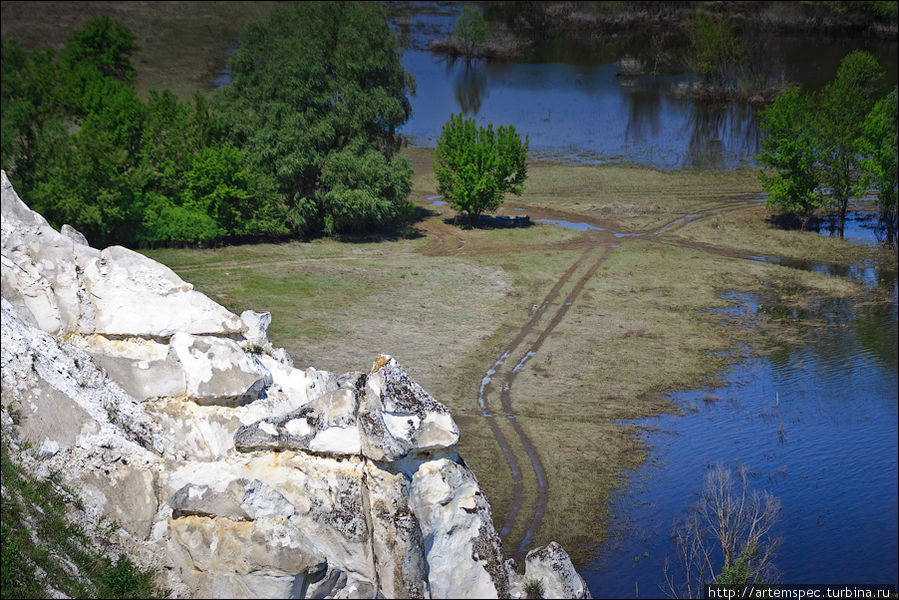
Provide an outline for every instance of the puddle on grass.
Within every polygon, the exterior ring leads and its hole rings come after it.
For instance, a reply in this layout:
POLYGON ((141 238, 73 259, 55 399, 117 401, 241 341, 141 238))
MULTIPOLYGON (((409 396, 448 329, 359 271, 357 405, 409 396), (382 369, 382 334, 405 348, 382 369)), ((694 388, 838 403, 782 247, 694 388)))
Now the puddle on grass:
MULTIPOLYGON (((484 395, 485 391, 491 380, 491 377, 495 374, 497 370, 504 362, 510 354, 510 350, 505 350, 501 356, 497 359, 482 379, 479 389, 478 398, 478 403, 480 408, 485 408, 484 395)), ((486 412, 484 416, 487 416, 486 412)))
POLYGON ((863 285, 869 288, 882 287, 888 289, 893 286, 895 294, 896 278, 896 272, 880 268, 875 264, 865 263, 850 265, 821 262, 817 261, 793 259, 761 255, 751 256, 750 260, 779 265, 794 269, 835 277, 844 278, 863 285))
POLYGON ((601 231, 604 229, 587 223, 566 221, 567 220, 549 219, 538 219, 534 222, 546 223, 570 230, 583 231, 594 230, 601 231))

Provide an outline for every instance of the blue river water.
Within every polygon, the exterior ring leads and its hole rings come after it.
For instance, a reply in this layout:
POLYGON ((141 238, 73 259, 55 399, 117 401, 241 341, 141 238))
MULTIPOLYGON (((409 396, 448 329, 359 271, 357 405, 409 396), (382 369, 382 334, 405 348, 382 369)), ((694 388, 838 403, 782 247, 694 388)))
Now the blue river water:
MULTIPOLYGON (((620 77, 621 59, 644 55, 651 44, 646 32, 602 37, 587 41, 572 39, 564 34, 533 39, 516 61, 455 60, 428 50, 430 40, 450 35, 465 3, 437 2, 406 2, 390 19, 404 50, 402 64, 418 83, 411 118, 400 130, 413 145, 433 147, 451 113, 474 117, 479 124, 514 125, 520 134, 529 136, 531 157, 578 163, 634 163, 664 170, 689 169, 728 170, 753 166, 759 138, 758 107, 738 102, 709 103, 693 99, 682 92, 696 77, 675 67, 662 76, 620 77)), ((897 50, 895 43, 852 37, 818 40, 796 35, 764 35, 767 50, 760 62, 787 80, 814 90, 833 78, 841 58, 854 49, 863 48, 873 53, 886 69, 886 88, 896 83, 897 50)))
MULTIPOLYGON (((609 544, 593 547, 597 559, 581 571, 595 597, 665 597, 664 574, 667 559, 674 580, 681 578, 671 533, 700 495, 708 469, 719 464, 731 468, 741 465, 750 471, 749 487, 771 493, 782 502, 782 514, 772 533, 782 541, 774 561, 783 584, 897 584, 899 473, 897 442, 897 332, 896 272, 884 284, 893 288, 893 303, 870 306, 834 301, 823 304, 818 313, 828 324, 811 330, 807 344, 781 348, 766 356, 745 361, 724 374, 724 387, 673 393, 670 399, 683 410, 681 415, 664 415, 638 422, 647 429, 642 437, 651 447, 650 460, 632 476, 630 486, 620 492, 614 504, 609 544)), ((765 310, 757 298, 745 295, 732 298, 747 312, 765 310)))

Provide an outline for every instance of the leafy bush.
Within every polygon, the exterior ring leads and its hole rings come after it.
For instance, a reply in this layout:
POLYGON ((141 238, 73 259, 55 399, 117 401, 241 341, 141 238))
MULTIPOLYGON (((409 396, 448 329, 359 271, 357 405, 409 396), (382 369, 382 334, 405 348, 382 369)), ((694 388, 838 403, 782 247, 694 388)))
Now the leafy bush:
POLYGON ((502 203, 503 196, 507 193, 521 195, 527 174, 526 160, 528 149, 528 138, 522 141, 514 126, 500 126, 495 132, 491 123, 486 128, 478 127, 473 118, 465 119, 460 115, 452 115, 443 127, 435 153, 434 170, 439 192, 449 201, 454 209, 468 213, 471 225, 476 227, 478 218, 482 212, 496 210, 502 203))

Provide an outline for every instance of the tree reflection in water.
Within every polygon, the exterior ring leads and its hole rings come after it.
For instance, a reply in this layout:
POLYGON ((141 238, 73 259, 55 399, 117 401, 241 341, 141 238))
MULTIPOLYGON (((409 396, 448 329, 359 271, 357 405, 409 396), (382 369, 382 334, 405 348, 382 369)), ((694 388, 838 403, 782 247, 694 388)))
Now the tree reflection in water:
MULTIPOLYGON (((477 115, 484 100, 487 96, 487 90, 486 67, 483 59, 478 60, 466 60, 460 61, 464 66, 456 70, 453 85, 455 98, 463 115, 477 115)), ((448 71, 453 70, 453 64, 448 64, 448 71)))
POLYGON ((759 139, 758 116, 757 111, 749 104, 740 102, 724 103, 694 101, 690 103, 690 115, 686 126, 690 129, 688 147, 683 168, 725 169, 736 157, 753 155, 758 151, 759 139))

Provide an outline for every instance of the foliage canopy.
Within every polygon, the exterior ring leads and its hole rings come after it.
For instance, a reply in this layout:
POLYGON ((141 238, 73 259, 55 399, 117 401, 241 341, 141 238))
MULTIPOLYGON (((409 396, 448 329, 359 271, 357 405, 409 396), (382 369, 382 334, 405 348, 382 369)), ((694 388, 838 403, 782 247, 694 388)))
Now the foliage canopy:
POLYGON ((242 35, 240 48, 228 62, 233 83, 222 88, 216 97, 229 141, 246 152, 255 168, 270 178, 287 205, 286 220, 294 231, 356 229, 389 223, 409 209, 405 199, 410 189, 411 169, 407 161, 395 157, 402 142, 397 130, 412 114, 408 95, 414 91, 414 82, 402 68, 396 42, 386 22, 385 10, 379 3, 300 3, 275 9, 268 19, 248 25, 242 35))
POLYGON ((57 227, 67 222, 84 233, 96 246, 110 244, 143 245, 208 243, 231 236, 286 233, 275 195, 258 193, 266 188, 262 176, 249 170, 243 153, 221 137, 221 126, 208 103, 199 93, 191 104, 180 102, 170 91, 152 92, 146 104, 138 98, 131 83, 135 72, 130 59, 135 39, 126 27, 105 16, 72 33, 60 57, 52 51, 27 53, 15 40, 4 39, 2 63, 3 99, 2 165, 25 200, 57 227))
POLYGON ((229 61, 233 84, 223 87, 212 104, 199 94, 186 104, 167 91, 151 91, 147 103, 137 97, 132 82, 136 72, 131 61, 135 38, 128 28, 107 16, 87 22, 83 28, 72 32, 62 53, 23 50, 14 39, 2 39, 2 165, 25 201, 57 227, 67 222, 84 233, 93 244, 157 245, 206 244, 237 238, 377 227, 410 217, 411 167, 396 156, 402 141, 396 129, 408 119, 413 81, 404 71, 382 5, 371 3, 307 3, 277 8, 269 19, 250 24, 244 31, 240 50, 229 61))
POLYGON ((889 240, 894 239, 895 226, 889 207, 894 204, 894 167, 896 151, 895 116, 886 115, 888 99, 875 104, 875 89, 883 73, 875 58, 864 51, 854 51, 842 59, 836 78, 817 93, 801 93, 797 88, 784 92, 763 112, 760 126, 762 135, 758 162, 774 171, 760 174, 764 188, 769 194, 768 203, 800 216, 804 227, 816 209, 830 207, 839 220, 839 229, 842 233, 849 202, 864 193, 872 184, 879 190, 882 217, 886 218, 889 240))
POLYGON ((496 210, 502 203, 503 196, 507 193, 521 195, 527 174, 526 160, 528 151, 528 140, 526 136, 523 142, 513 125, 499 126, 495 132, 491 123, 486 128, 477 126, 473 118, 464 119, 460 114, 451 116, 444 126, 435 151, 434 169, 439 193, 449 200, 454 210, 468 212, 471 225, 476 226, 479 215, 483 212, 496 210))
POLYGON ((776 98, 772 104, 761 115, 762 137, 757 161, 775 169, 770 173, 761 172, 763 187, 768 193, 768 204, 779 206, 786 211, 799 215, 804 229, 813 212, 824 202, 819 192, 818 150, 810 131, 810 121, 813 114, 812 98, 802 95, 797 88, 791 88, 776 98))

